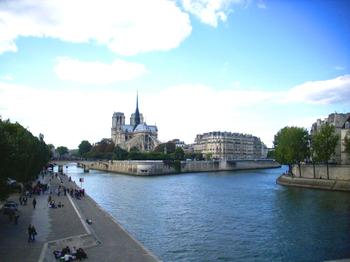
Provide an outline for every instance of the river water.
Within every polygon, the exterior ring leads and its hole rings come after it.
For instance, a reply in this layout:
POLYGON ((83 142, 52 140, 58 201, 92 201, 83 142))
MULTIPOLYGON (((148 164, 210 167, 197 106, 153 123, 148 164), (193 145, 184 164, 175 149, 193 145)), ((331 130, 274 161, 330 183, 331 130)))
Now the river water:
POLYGON ((108 212, 119 221, 122 226, 157 256, 164 261, 321 261, 333 259, 350 258, 350 193, 334 192, 297 188, 290 188, 276 185, 275 180, 286 168, 232 172, 199 173, 150 177, 140 177, 115 174, 91 170, 84 174, 81 169, 72 164, 64 169, 80 186, 79 178, 84 177, 83 186, 91 197, 108 212))

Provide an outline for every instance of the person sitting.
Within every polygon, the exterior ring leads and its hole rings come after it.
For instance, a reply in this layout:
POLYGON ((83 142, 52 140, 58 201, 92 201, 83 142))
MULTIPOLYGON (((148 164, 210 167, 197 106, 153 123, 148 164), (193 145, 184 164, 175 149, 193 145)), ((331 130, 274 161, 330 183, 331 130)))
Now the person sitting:
POLYGON ((62 249, 62 254, 70 254, 71 252, 70 253, 70 249, 67 245, 66 247, 62 249))
POLYGON ((56 208, 57 207, 54 200, 52 200, 49 205, 50 205, 50 208, 56 208))
POLYGON ((53 251, 53 253, 55 257, 55 259, 60 259, 58 258, 62 257, 62 252, 57 250, 53 251))
POLYGON ((67 253, 67 255, 66 253, 63 257, 64 261, 72 261, 76 258, 70 254, 67 253))
POLYGON ((85 252, 82 248, 78 248, 76 255, 76 259, 80 260, 88 258, 86 253, 85 252))

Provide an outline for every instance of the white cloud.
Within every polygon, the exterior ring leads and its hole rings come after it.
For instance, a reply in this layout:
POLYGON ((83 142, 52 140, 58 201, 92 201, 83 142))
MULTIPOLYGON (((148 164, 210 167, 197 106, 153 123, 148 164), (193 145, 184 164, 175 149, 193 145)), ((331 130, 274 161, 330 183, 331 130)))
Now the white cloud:
POLYGON ((0 80, 11 81, 15 79, 11 76, 13 75, 7 75, 9 74, 0 76, 0 80))
MULTIPOLYGON (((188 143, 193 143, 196 134, 213 131, 226 131, 246 133, 258 136, 270 147, 275 133, 281 128, 287 125, 301 125, 308 128, 320 115, 308 115, 304 118, 296 117, 304 114, 303 110, 308 106, 315 107, 315 102, 325 101, 326 97, 334 97, 326 102, 332 103, 329 108, 333 112, 339 102, 349 103, 349 76, 342 76, 331 80, 310 82, 295 87, 285 92, 277 92, 258 90, 246 90, 238 88, 220 90, 200 84, 189 84, 167 87, 159 91, 147 92, 139 91, 139 106, 148 124, 157 124, 159 129, 159 137, 163 142, 177 137, 188 143), (335 99, 333 93, 338 94, 335 99)), ((90 89, 42 89, 0 82, 0 114, 4 119, 9 118, 20 123, 24 126, 29 127, 35 136, 42 132, 45 136, 45 141, 57 146, 62 145, 75 149, 84 138, 94 143, 105 137, 110 137, 111 118, 114 111, 123 111, 128 122, 131 113, 135 110, 136 95, 133 91, 90 89)))
POLYGON ((333 79, 328 80, 316 81, 310 81, 294 87, 284 94, 280 102, 306 103, 311 104, 331 104, 345 102, 350 103, 350 75, 344 75, 333 79))
MULTIPOLYGON (((127 120, 135 109, 136 93, 127 91, 117 90, 72 89, 58 90, 41 89, 0 82, 0 93, 1 99, 0 106, 3 119, 10 118, 14 121, 19 121, 24 127, 28 126, 33 134, 44 133, 47 142, 56 145, 64 145, 72 148, 77 147, 81 140, 87 139, 91 142, 96 142, 105 137, 110 137, 111 118, 114 111, 124 112, 127 120)), ((157 92, 147 93, 139 92, 139 107, 149 125, 157 123, 159 130, 159 138, 163 141, 175 138, 179 138, 189 143, 193 142, 196 134, 216 130, 223 130, 250 133, 256 133, 255 127, 256 121, 252 122, 250 118, 246 118, 246 111, 266 101, 270 95, 261 91, 223 90, 219 91, 204 85, 189 85, 184 85, 169 87, 157 92)))
POLYGON ((242 6, 246 5, 249 1, 245 0, 182 0, 182 3, 184 10, 198 17, 200 20, 202 22, 215 27, 217 26, 219 21, 225 22, 228 16, 232 11, 233 6, 242 6))
POLYGON ((96 61, 82 61, 75 59, 67 57, 59 57, 55 66, 54 67, 54 71, 59 78, 63 80, 67 80, 77 82, 93 84, 105 84, 122 81, 129 80, 139 77, 147 72, 146 68, 141 64, 134 63, 128 62, 118 59, 114 60, 111 64, 108 64, 96 61))
POLYGON ((65 41, 78 43, 87 42, 93 42, 106 46, 116 53, 124 55, 134 55, 138 53, 176 48, 190 34, 192 30, 188 14, 180 10, 173 1, 165 0, 130 0, 126 1, 120 0, 93 0, 89 1, 79 0, 72 1, 63 0, 38 1, 34 0, 19 0, 15 1, 0 1, 0 53, 7 51, 18 51, 14 41, 20 36, 45 37, 51 37, 65 41))
POLYGON ((257 3, 257 7, 261 9, 266 9, 267 8, 266 4, 264 0, 258 0, 257 3))

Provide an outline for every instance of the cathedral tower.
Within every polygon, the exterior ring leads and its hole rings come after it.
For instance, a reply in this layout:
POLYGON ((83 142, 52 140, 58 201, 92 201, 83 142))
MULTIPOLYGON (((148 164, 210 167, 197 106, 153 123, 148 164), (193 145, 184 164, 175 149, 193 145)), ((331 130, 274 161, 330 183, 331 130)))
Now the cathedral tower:
POLYGON ((134 129, 141 123, 140 119, 140 115, 138 105, 138 93, 137 93, 136 108, 135 114, 135 118, 134 129))

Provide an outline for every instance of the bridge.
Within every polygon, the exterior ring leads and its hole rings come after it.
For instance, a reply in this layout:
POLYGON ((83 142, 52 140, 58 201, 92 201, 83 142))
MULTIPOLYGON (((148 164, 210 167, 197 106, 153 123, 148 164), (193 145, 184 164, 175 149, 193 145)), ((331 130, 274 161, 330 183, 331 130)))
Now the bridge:
POLYGON ((80 167, 84 169, 84 172, 89 172, 89 168, 87 164, 88 162, 89 161, 75 160, 51 160, 48 165, 53 167, 54 166, 58 166, 58 172, 63 173, 63 167, 69 165, 67 164, 76 163, 78 167, 80 167))

